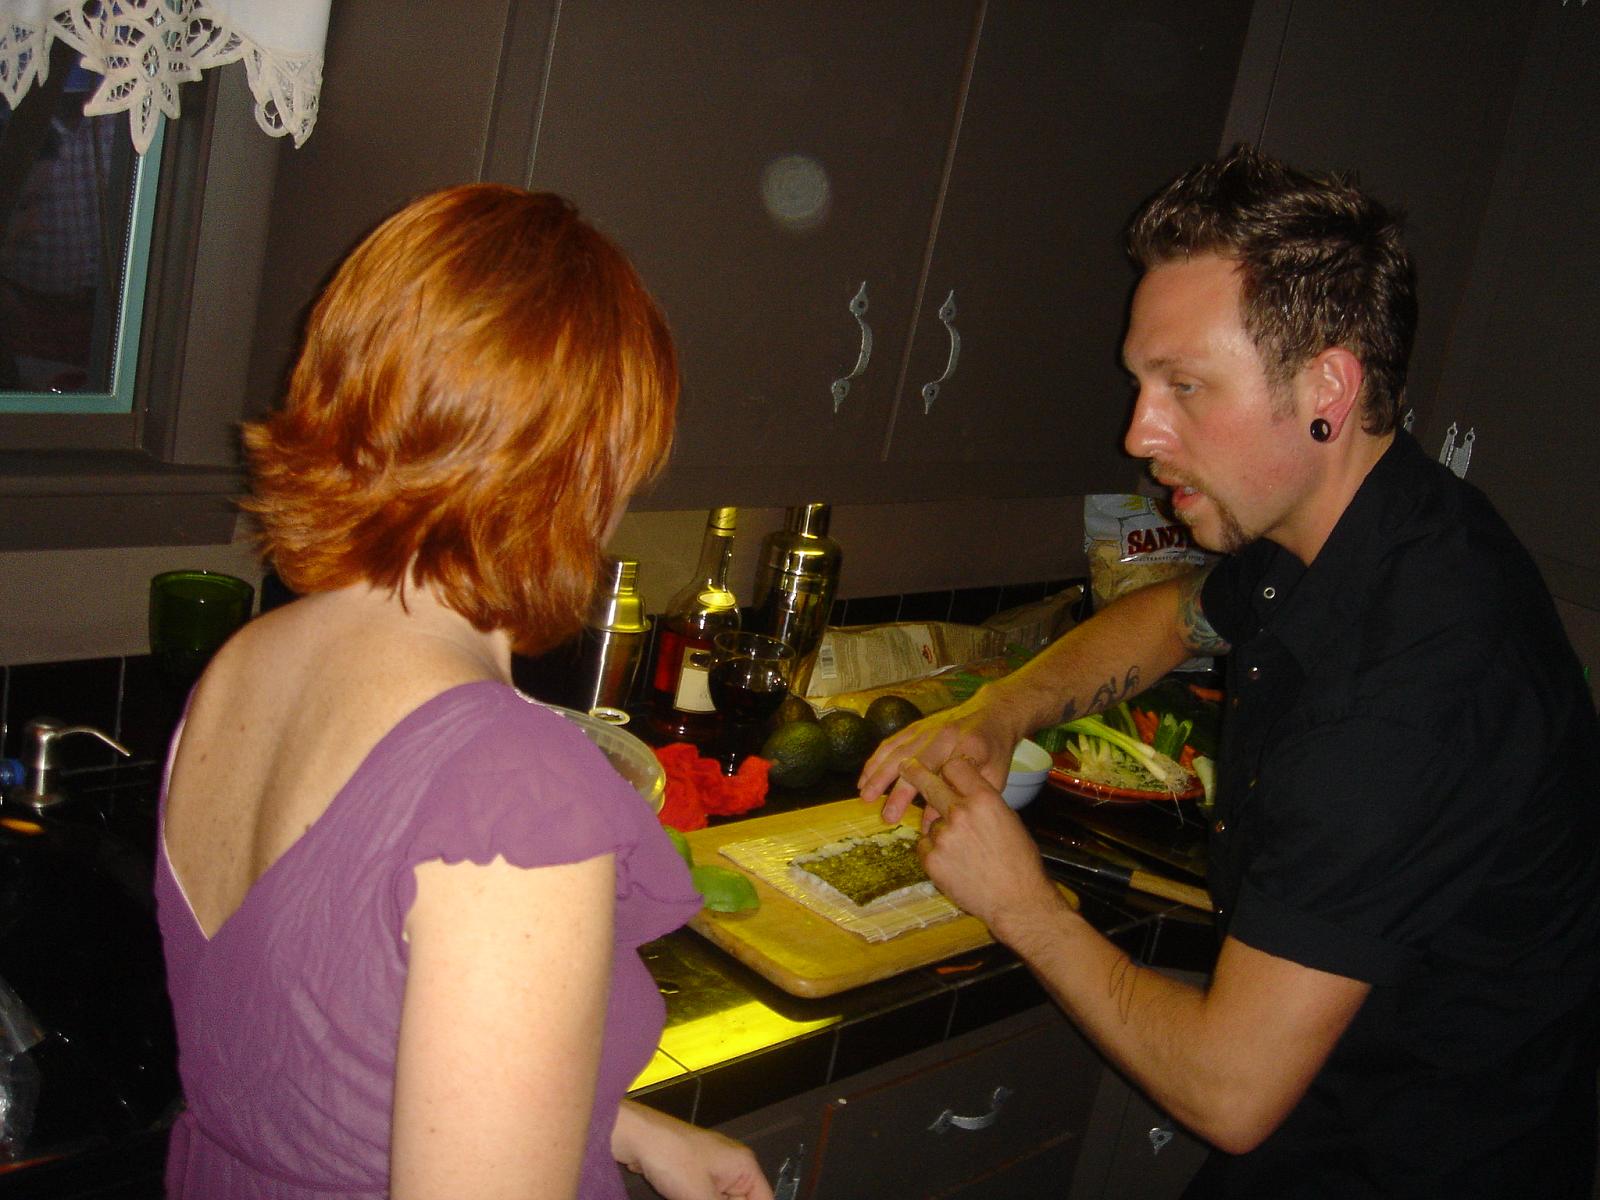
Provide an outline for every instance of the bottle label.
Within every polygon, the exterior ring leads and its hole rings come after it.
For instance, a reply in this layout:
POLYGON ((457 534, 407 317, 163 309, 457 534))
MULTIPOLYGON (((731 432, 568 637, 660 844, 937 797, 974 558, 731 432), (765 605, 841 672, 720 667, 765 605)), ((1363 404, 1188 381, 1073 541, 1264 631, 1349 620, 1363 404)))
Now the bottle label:
POLYGON ((689 712, 708 713, 715 711, 709 692, 708 681, 711 653, 704 647, 684 645, 677 685, 673 703, 676 709, 689 712))

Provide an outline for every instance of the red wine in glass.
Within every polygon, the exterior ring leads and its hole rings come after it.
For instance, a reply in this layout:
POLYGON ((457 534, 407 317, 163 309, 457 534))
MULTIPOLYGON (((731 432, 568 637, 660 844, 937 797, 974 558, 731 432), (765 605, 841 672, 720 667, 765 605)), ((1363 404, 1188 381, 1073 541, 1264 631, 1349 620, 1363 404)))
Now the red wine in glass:
POLYGON ((714 640, 707 686, 713 705, 724 722, 721 759, 725 773, 732 775, 749 752, 748 747, 764 721, 775 713, 787 696, 796 656, 788 643, 765 635, 732 631, 719 634, 714 640))

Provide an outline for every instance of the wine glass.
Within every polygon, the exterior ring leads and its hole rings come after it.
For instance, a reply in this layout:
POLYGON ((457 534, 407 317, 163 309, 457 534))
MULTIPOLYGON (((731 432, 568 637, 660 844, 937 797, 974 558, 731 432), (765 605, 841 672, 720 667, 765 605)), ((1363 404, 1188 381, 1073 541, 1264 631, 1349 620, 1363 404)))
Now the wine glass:
POLYGON ((155 576, 150 583, 149 624, 150 647, 162 678, 177 697, 186 696, 211 657, 227 638, 250 618, 255 589, 250 584, 229 574, 199 570, 165 572, 155 576))
POLYGON ((748 746, 762 724, 777 711, 787 697, 795 663, 794 648, 780 639, 756 633, 728 631, 714 638, 707 685, 714 708, 724 718, 722 763, 725 774, 733 775, 749 752, 748 746))

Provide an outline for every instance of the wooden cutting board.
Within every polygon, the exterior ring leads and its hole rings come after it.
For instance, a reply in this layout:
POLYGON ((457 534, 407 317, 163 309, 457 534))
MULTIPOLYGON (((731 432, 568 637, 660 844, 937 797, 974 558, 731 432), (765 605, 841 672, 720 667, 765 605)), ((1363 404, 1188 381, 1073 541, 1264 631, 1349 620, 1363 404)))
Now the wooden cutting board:
MULTIPOLYGON (((873 811, 856 798, 699 830, 686 835, 697 864, 714 863, 750 876, 762 905, 746 913, 717 913, 703 909, 688 923, 692 929, 785 991, 804 998, 823 997, 886 978, 989 944, 992 940, 984 924, 965 915, 873 944, 786 896, 718 852, 722 845, 758 838, 788 835, 811 826, 826 826, 841 816, 873 811)), ((913 809, 904 824, 915 825, 921 814, 913 809)))

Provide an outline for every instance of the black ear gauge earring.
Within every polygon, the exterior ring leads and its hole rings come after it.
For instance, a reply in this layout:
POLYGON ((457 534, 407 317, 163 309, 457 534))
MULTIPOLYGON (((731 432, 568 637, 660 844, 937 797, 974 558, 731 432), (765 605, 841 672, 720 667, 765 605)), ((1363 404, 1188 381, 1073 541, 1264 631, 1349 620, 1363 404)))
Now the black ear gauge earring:
POLYGON ((1325 443, 1330 440, 1332 433, 1331 426, 1327 420, 1319 417, 1314 419, 1310 424, 1310 434, 1314 440, 1320 443, 1325 443))

